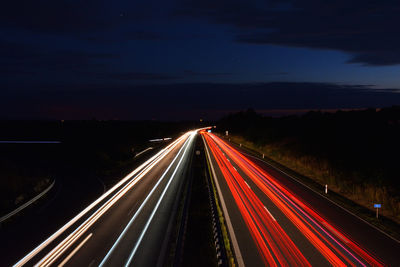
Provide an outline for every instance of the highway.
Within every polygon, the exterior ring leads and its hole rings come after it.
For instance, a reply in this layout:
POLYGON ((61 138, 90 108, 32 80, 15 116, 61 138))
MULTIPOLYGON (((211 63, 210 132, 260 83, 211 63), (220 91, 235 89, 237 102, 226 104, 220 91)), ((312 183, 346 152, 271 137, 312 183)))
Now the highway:
POLYGON ((155 266, 164 264, 168 250, 170 233, 173 229, 174 217, 182 187, 190 167, 197 131, 190 131, 181 136, 122 179, 114 186, 85 208, 77 215, 45 240, 30 251, 27 251, 25 256, 16 262, 13 266, 139 266, 155 266))
POLYGON ((208 156, 213 179, 215 179, 227 226, 238 266, 388 266, 400 266, 400 244, 375 228, 366 223, 295 180, 291 177, 259 160, 246 155, 214 134, 201 131, 208 156))

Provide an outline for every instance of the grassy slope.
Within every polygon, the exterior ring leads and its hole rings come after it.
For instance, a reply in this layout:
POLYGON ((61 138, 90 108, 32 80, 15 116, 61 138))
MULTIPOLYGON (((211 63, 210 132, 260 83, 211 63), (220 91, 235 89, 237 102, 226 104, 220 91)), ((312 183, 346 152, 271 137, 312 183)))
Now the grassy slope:
MULTIPOLYGON (((373 203, 382 203, 381 214, 400 224, 400 188, 396 169, 399 145, 398 139, 400 115, 398 107, 380 111, 370 110, 355 112, 340 112, 336 114, 309 114, 302 117, 291 117, 275 119, 262 117, 252 112, 236 114, 222 120, 218 126, 220 130, 230 129, 230 137, 232 141, 239 143, 265 156, 303 176, 308 177, 320 185, 328 184, 330 189, 350 200, 353 206, 359 205, 373 211, 373 203)), ((371 211, 364 219, 376 224, 381 224, 381 222, 375 222, 371 211)), ((319 191, 323 186, 318 186, 319 191)))

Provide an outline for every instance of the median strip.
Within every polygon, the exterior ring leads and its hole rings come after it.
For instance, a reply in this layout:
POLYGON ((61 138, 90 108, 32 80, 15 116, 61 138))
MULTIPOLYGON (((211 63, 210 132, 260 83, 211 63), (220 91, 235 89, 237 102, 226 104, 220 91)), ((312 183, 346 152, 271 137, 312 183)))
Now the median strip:
POLYGON ((221 190, 217 181, 215 171, 211 163, 211 159, 207 145, 203 137, 203 140, 207 156, 207 163, 212 187, 215 201, 218 213, 219 219, 220 224, 227 256, 229 261, 229 266, 235 266, 234 254, 230 245, 232 241, 232 243, 238 265, 239 267, 244 266, 244 264, 235 234, 229 216, 222 194, 221 190), (221 207, 219 204, 219 199, 221 202, 221 207), (218 198, 218 196, 219 195, 222 197, 218 198), (229 234, 227 233, 229 229, 229 234), (229 235, 231 238, 230 240, 229 235))

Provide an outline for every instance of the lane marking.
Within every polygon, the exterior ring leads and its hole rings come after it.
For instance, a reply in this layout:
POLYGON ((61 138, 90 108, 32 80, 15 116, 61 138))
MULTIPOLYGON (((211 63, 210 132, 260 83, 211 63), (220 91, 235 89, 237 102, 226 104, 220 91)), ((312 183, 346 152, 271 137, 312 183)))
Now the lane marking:
POLYGON ((54 248, 38 263, 34 266, 45 266, 49 265, 53 262, 70 246, 102 215, 132 187, 161 160, 177 146, 187 135, 185 134, 179 138, 174 142, 158 153, 129 174, 117 184, 70 221, 40 245, 18 262, 13 266, 22 266, 62 233, 85 214, 93 207, 124 184, 124 182, 128 181, 122 188, 109 199, 84 222, 66 238, 54 248), (139 172, 140 173, 133 178, 131 177, 139 172))
POLYGON ((93 233, 90 233, 74 250, 57 266, 60 267, 61 267, 65 265, 76 253, 88 240, 92 237, 93 233))
POLYGON ((136 203, 135 204, 130 210, 128 213, 128 217, 130 217, 131 213, 134 211, 138 204, 138 202, 136 203))
POLYGON ((238 172, 236 168, 233 166, 232 166, 236 172, 238 172))
POLYGON ((327 223, 326 222, 322 222, 322 224, 332 232, 343 241, 346 243, 349 243, 349 240, 342 235, 331 226, 327 223))
POLYGON ((116 190, 123 184, 148 165, 163 153, 166 149, 162 150, 144 163, 137 168, 125 177, 113 187, 92 203, 62 227, 56 232, 49 237, 23 258, 21 260, 14 264, 15 267, 19 267, 25 264, 47 246, 67 229, 70 227, 94 207, 111 194, 116 190))
POLYGON ((210 167, 211 167, 212 177, 215 182, 223 211, 224 216, 228 229, 231 240, 238 265, 239 267, 243 267, 245 266, 238 243, 232 224, 222 193, 217 177, 215 170, 212 163, 210 154, 208 149, 207 144, 203 136, 202 137, 206 151, 210 167))
POLYGON ((245 181, 244 181, 248 187, 250 189, 251 189, 250 185, 245 181))
POLYGON ((288 177, 289 177, 298 183, 309 189, 311 191, 317 194, 348 213, 352 215, 358 219, 362 221, 374 229, 380 232, 394 241, 398 243, 400 243, 400 241, 385 232, 354 213, 330 199, 324 195, 305 184, 297 178, 296 178, 277 167, 266 161, 255 156, 242 151, 240 151, 241 154, 246 155, 253 158, 258 160, 264 163, 270 167, 284 174, 288 177))
POLYGON ((141 233, 140 237, 136 243, 134 248, 129 256, 129 257, 124 267, 128 267, 131 263, 136 252, 140 245, 143 238, 146 233, 148 228, 154 217, 154 216, 158 209, 170 185, 174 179, 179 168, 180 168, 181 164, 187 153, 187 151, 189 151, 192 146, 193 140, 197 133, 195 132, 191 134, 191 135, 188 139, 188 144, 187 142, 186 147, 183 153, 168 182, 156 204, 148 220, 147 221, 145 226, 141 233))
POLYGON ((275 218, 271 213, 266 207, 265 205, 264 208, 268 213, 275 222, 276 220, 275 218))
POLYGON ((152 189, 145 199, 141 204, 139 208, 135 213, 119 236, 105 256, 99 265, 100 266, 104 266, 104 265, 116 248, 119 243, 125 235, 128 230, 141 212, 144 207, 159 185, 163 180, 167 173, 180 155, 189 141, 189 137, 179 150, 177 154, 173 160, 169 165, 152 189))

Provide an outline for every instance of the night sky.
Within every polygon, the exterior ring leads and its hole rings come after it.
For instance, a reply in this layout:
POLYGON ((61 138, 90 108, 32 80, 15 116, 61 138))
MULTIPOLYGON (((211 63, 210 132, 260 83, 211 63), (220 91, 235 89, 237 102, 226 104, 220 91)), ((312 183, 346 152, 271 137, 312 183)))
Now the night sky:
POLYGON ((250 108, 270 115, 294 113, 310 109, 329 110, 388 106, 400 103, 400 1, 336 0, 259 1, 221 0, 169 1, 165 0, 128 1, 22 0, 18 1, 3 1, 0 8, 0 119, 145 119, 168 120, 193 119, 217 119, 227 113, 250 108))

